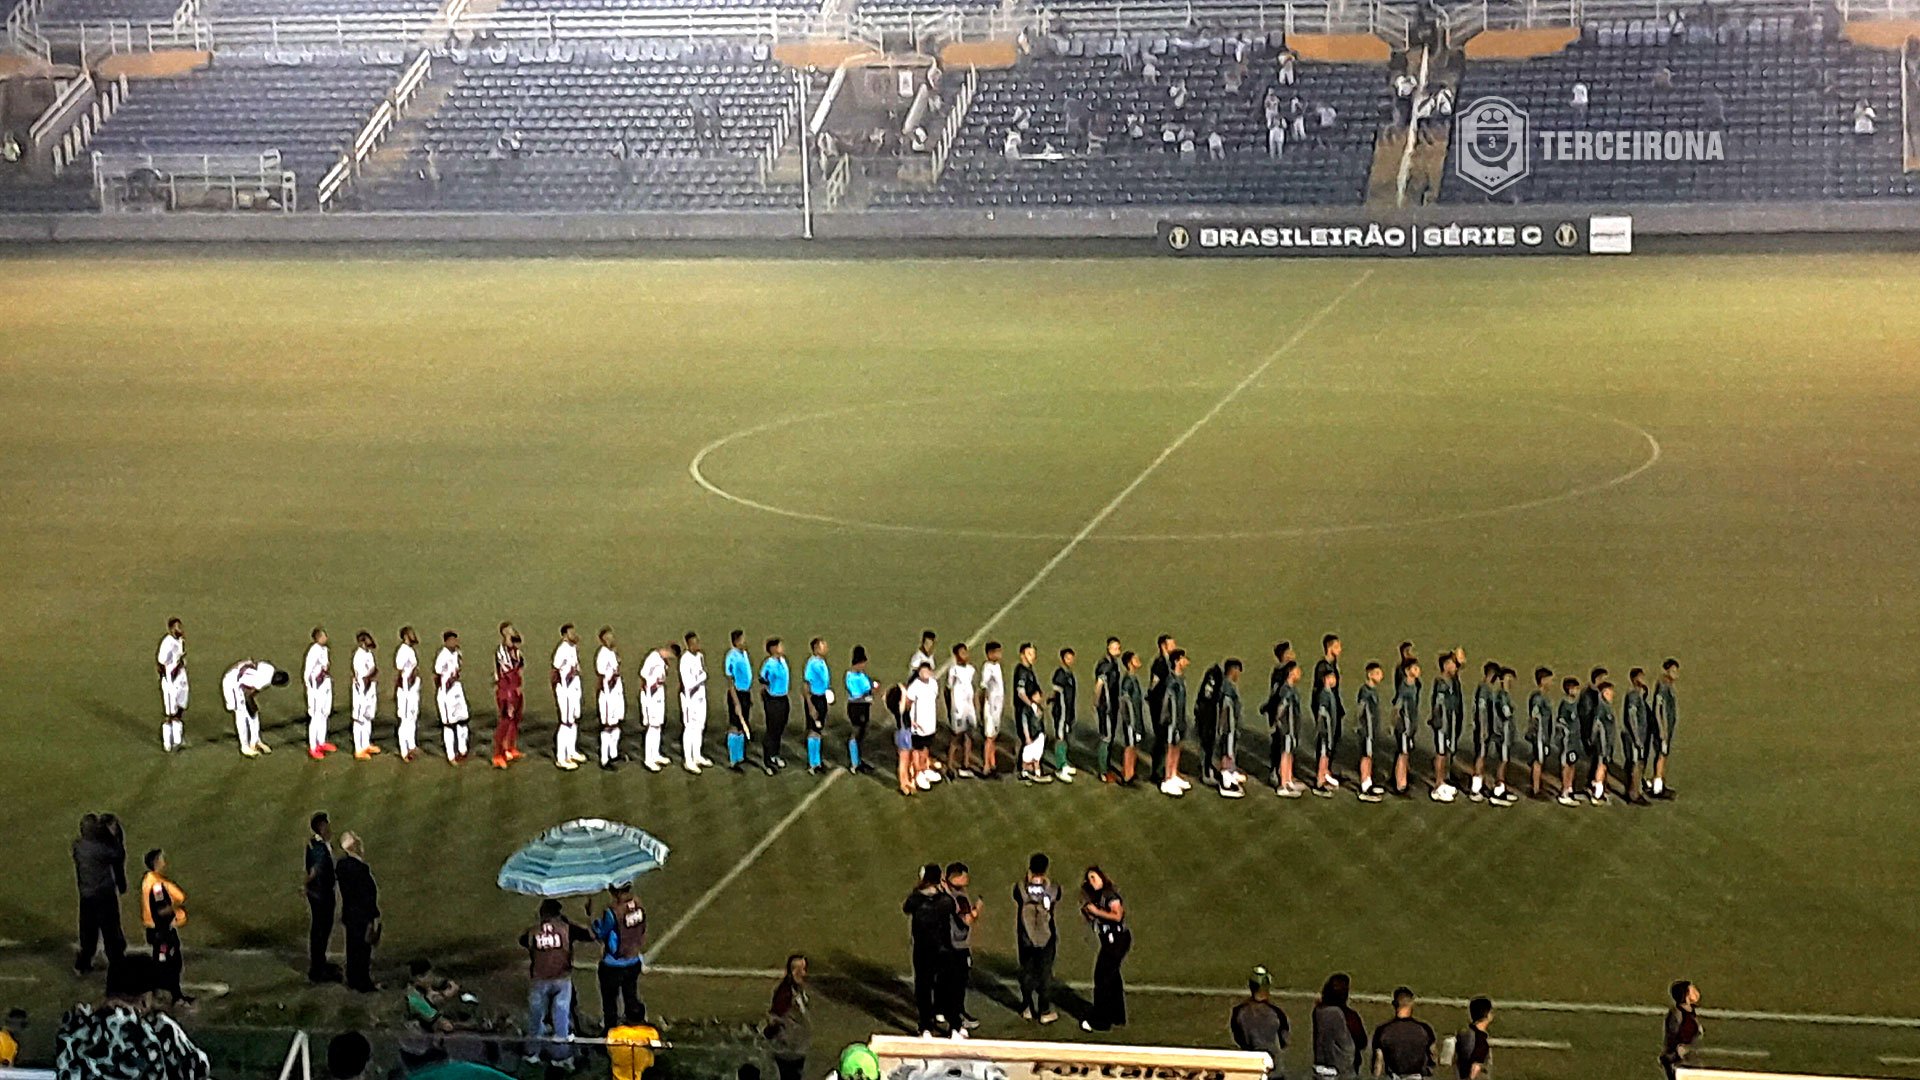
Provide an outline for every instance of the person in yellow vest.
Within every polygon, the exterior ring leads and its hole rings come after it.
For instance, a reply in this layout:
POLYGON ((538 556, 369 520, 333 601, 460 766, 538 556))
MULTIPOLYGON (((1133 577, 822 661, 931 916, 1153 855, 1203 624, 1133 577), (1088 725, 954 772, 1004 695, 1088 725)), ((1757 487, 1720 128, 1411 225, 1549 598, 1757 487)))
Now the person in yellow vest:
POLYGON ((612 1080, 641 1080, 644 1072, 655 1063, 654 1049, 663 1046, 658 1029, 646 1023, 629 1023, 608 1029, 606 1033, 607 1049, 611 1063, 612 1080))
POLYGON ((142 880, 140 905, 142 921, 157 969, 156 990, 167 990, 177 1004, 191 1005, 193 999, 183 993, 181 982, 183 963, 178 929, 188 920, 184 905, 185 893, 165 875, 169 866, 161 848, 149 850, 145 857, 147 871, 142 880))

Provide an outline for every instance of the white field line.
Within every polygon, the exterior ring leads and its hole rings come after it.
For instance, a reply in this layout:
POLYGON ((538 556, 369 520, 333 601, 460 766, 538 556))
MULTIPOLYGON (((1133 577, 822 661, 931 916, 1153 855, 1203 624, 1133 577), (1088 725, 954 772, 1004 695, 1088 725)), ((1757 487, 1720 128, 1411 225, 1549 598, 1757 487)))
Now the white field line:
MULTIPOLYGON (((1707 1019, 1804 1025, 1879 1027, 1920 1030, 1920 1017, 1855 1014, 1803 1013, 1757 1010, 1701 1009, 1701 1015, 1707 1019)), ((1498 1008, 1512 1011, 1645 1017, 1664 1017, 1668 1009, 1654 1005, 1499 998, 1496 1002, 1498 1008)), ((666 965, 647 968, 653 975, 762 980, 778 979, 783 974, 779 969, 737 968, 690 965, 666 965)), ((1127 983, 1128 992, 1150 995, 1236 998, 1244 995, 1244 988, 1127 983)), ((1471 997, 1421 994, 1420 1002, 1452 1008, 1467 1008, 1471 997)), ((1272 992, 1276 997, 1310 1000, 1317 996, 1317 991, 1276 989, 1272 992)), ((1351 999, 1368 1004, 1391 1004, 1390 995, 1355 993, 1351 999)), ((1767 1052, 1722 1047, 1716 1049, 1727 1056, 1767 1052)), ((1077 990, 1091 990, 1091 983, 1070 981, 1065 984, 1077 990)), ((1899 1060, 1920 1064, 1920 1058, 1899 1060)), ((1695 1052, 1709 1052, 1709 1048, 1701 1046, 1695 1052)))
POLYGON ((781 835, 812 807, 827 790, 846 773, 836 768, 782 818, 725 874, 694 902, 653 944, 645 956, 650 964, 687 926, 713 903, 721 893, 750 868, 757 859, 777 841, 781 835))
POLYGON ((1896 1055, 1881 1055, 1878 1060, 1881 1064, 1892 1066, 1920 1066, 1920 1057, 1896 1055))
POLYGON ((978 640, 993 629, 1037 588, 1096 531, 1174 454, 1298 344, 1374 274, 1368 268, 1324 305, 1300 323, 1296 329, 1208 410, 1172 441, 1138 474, 1098 511, 1005 603, 967 640, 978 640))
POLYGON ((1490 1037, 1488 1042, 1493 1048, 1553 1051, 1571 1051, 1572 1043, 1565 1041, 1528 1039, 1524 1038, 1512 1038, 1490 1037))
MULTIPOLYGON (((1373 275, 1373 269, 1367 269, 1304 321, 1204 414, 1180 434, 1066 542, 1039 570, 975 631, 966 640, 979 641, 1048 578, 1093 533, 1176 452, 1297 345, 1332 312, 1373 275)), ((760 857, 844 773, 836 770, 803 799, 663 933, 646 953, 649 966, 683 930, 760 857)))
POLYGON ((1770 1057, 1770 1052, 1763 1049, 1699 1045, 1693 1048, 1691 1055, 1753 1060, 1758 1060, 1770 1057))

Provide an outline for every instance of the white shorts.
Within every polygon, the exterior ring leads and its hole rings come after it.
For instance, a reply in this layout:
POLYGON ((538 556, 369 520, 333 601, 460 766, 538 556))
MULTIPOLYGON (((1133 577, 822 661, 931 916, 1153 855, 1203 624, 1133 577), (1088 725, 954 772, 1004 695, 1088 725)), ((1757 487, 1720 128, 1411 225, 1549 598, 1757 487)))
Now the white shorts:
POLYGON ((183 676, 170 680, 163 679, 160 683, 163 705, 163 715, 176 715, 185 711, 189 698, 189 687, 187 679, 183 676))
POLYGON ((611 693, 603 692, 598 695, 598 713, 602 727, 618 726, 625 719, 626 707, 624 693, 611 693))
POLYGON ((680 698, 682 719, 683 725, 705 725, 708 716, 706 693, 704 687, 689 693, 681 693, 680 698))
POLYGON ((331 712, 333 705, 333 690, 331 680, 319 686, 306 688, 306 702, 309 716, 325 716, 331 712))
POLYGON ((397 689, 395 699, 397 718, 403 724, 412 724, 417 722, 421 697, 418 685, 410 689, 397 689))
POLYGON ((666 707, 664 690, 653 694, 643 694, 638 698, 643 726, 650 728, 664 727, 666 707))
POLYGON ((372 722, 375 718, 377 707, 377 696, 375 691, 370 688, 366 690, 353 690, 351 697, 351 717, 355 722, 372 722))
POLYGON ((1045 743, 1044 737, 1037 737, 1031 741, 1021 746, 1020 751, 1020 760, 1027 764, 1038 764, 1043 758, 1045 743))
POLYGON ((468 706, 463 688, 457 685, 450 689, 437 692, 436 700, 440 721, 445 726, 465 725, 469 720, 468 706))
POLYGON ((562 686, 556 689, 556 701, 559 722, 563 725, 577 725, 580 718, 582 707, 582 695, 579 687, 576 683, 570 688, 562 686))
POLYGON ((974 707, 966 706, 950 708, 949 715, 949 726, 954 733, 959 734, 971 731, 979 723, 974 707))
POLYGON ((1004 708, 1004 702, 1000 700, 989 699, 986 704, 982 729, 988 739, 997 737, 1001 727, 1004 708))

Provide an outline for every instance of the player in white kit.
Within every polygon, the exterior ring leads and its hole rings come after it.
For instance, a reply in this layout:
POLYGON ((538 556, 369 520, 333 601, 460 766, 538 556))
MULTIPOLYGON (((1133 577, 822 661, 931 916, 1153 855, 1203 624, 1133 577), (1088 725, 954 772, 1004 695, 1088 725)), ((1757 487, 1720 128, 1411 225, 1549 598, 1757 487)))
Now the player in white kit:
POLYGON ((997 776, 997 737, 1003 719, 1006 701, 1004 673, 1001 660, 1003 647, 996 641, 989 641, 985 647, 980 679, 982 704, 981 713, 981 730, 983 742, 983 774, 989 778, 997 776))
POLYGON ((399 631, 400 643, 396 649, 394 660, 396 679, 397 747, 402 761, 411 761, 418 755, 417 730, 421 692, 417 651, 418 637, 411 626, 403 626, 399 631))
POLYGON ((363 630, 356 634, 356 648, 351 660, 351 729, 353 749, 356 760, 366 760, 382 751, 373 744, 373 726, 377 710, 377 661, 374 651, 376 644, 370 632, 363 630))
POLYGON ((596 655, 597 690, 597 707, 601 729, 600 734, 599 759, 601 769, 611 771, 615 769, 619 753, 620 726, 625 716, 624 688, 620 672, 620 664, 611 627, 603 627, 598 634, 600 646, 596 655))
POLYGON ((156 668, 159 678, 163 710, 161 732, 163 751, 170 752, 181 749, 184 739, 183 715, 188 703, 189 692, 187 672, 184 661, 185 651, 183 623, 178 617, 167 620, 167 632, 160 641, 156 657, 156 668))
POLYGON ((680 701, 683 728, 682 741, 683 764, 688 772, 698 774, 702 767, 714 764, 704 755, 704 733, 707 717, 706 675, 701 647, 697 634, 689 632, 684 635, 685 647, 679 659, 680 701))
POLYGON ((436 679, 436 705, 442 728, 444 750, 449 763, 456 765, 467 760, 469 748, 469 712, 463 686, 460 681, 461 665, 460 643, 456 632, 450 630, 443 632, 443 647, 436 657, 434 668, 436 679))
POLYGON ((303 680, 307 704, 309 758, 319 760, 338 748, 327 740, 327 728, 333 703, 333 689, 330 677, 330 655, 328 647, 328 637, 324 629, 315 627, 311 635, 311 644, 305 658, 303 680))
POLYGON ((551 684, 555 694, 558 717, 555 752, 555 759, 558 769, 572 771, 587 759, 578 752, 578 725, 583 705, 576 628, 568 622, 560 627, 560 638, 554 653, 551 666, 551 684))
POLYGON ((269 686, 286 686, 290 681, 288 674, 263 661, 248 659, 236 663, 225 672, 221 683, 224 703, 234 716, 240 752, 250 758, 272 750, 261 738, 257 694, 269 686))
POLYGON ((650 651, 643 663, 640 674, 642 681, 639 703, 644 732, 644 764, 647 769, 656 772, 671 761, 661 751, 666 705, 666 684, 670 668, 669 661, 675 659, 679 650, 677 645, 669 644, 650 651))
POLYGON ((961 778, 972 778, 975 774, 972 767, 972 743, 978 723, 978 691, 975 683, 976 671, 970 662, 970 654, 965 643, 956 643, 952 649, 952 661, 947 669, 945 679, 948 702, 948 712, 951 736, 947 761, 948 770, 961 778))

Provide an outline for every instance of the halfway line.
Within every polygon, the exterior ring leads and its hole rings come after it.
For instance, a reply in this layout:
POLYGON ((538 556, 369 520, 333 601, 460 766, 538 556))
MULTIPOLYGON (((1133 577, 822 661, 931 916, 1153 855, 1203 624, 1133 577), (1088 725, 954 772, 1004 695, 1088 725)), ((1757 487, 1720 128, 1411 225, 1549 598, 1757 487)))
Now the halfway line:
POLYGON ((645 961, 650 967, 660 953, 732 883, 778 840, 780 836, 811 808, 827 790, 845 774, 842 770, 835 769, 778 822, 724 875, 703 894, 661 935, 645 955, 645 961))
POLYGON ((1374 274, 1370 267, 1323 306, 1303 321, 1290 336, 1268 353, 1264 360, 1234 386, 1204 414, 1171 442, 1079 530, 1004 604, 966 640, 977 641, 992 630, 1039 586, 1175 453, 1299 343, 1344 301, 1374 274))

